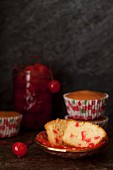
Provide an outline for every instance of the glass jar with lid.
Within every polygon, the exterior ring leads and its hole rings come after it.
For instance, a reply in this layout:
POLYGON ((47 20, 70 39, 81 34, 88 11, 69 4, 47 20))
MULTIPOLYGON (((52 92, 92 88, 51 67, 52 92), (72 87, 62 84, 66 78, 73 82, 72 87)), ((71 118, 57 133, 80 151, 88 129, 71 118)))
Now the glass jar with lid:
POLYGON ((43 125, 50 120, 51 120, 52 116, 52 95, 48 87, 48 84, 51 80, 51 73, 48 67, 42 64, 35 64, 33 65, 24 67, 26 68, 20 69, 18 68, 14 70, 14 78, 13 85, 14 89, 13 98, 15 110, 23 114, 22 124, 21 124, 23 128, 41 129, 45 126, 43 125))

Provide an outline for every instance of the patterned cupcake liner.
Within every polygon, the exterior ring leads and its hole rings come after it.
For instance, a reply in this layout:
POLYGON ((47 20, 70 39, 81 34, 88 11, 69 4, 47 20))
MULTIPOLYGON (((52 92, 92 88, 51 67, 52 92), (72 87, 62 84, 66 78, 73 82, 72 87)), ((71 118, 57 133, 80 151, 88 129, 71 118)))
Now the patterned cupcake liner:
POLYGON ((66 98, 66 94, 62 97, 64 97, 64 101, 66 106, 67 112, 69 116, 75 119, 84 120, 91 120, 96 119, 103 115, 105 111, 107 101, 108 97, 107 93, 106 96, 103 98, 96 100, 77 100, 71 99, 67 97, 66 98))
MULTIPOLYGON (((102 127, 102 128, 107 129, 107 127, 109 119, 107 116, 102 116, 102 117, 96 120, 89 120, 86 122, 92 122, 90 123, 96 124, 102 127)), ((67 115, 66 114, 65 119, 70 119, 69 115, 67 115)), ((78 119, 77 121, 79 121, 78 119)), ((71 119, 72 119, 72 118, 71 117, 71 119)), ((81 120, 80 119, 80 121, 81 121, 81 120)))
POLYGON ((20 113, 20 115, 13 117, 4 117, 0 118, 0 138, 4 138, 11 137, 17 135, 20 129, 20 124, 22 119, 22 115, 20 113))

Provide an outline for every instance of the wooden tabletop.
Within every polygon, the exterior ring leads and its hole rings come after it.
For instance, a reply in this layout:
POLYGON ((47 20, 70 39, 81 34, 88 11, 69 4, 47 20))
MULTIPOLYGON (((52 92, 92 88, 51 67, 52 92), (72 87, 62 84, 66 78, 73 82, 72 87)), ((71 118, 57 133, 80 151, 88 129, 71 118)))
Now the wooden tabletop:
POLYGON ((113 169, 113 141, 112 143, 113 137, 113 127, 109 126, 106 131, 107 131, 109 137, 109 141, 106 147, 101 151, 97 154, 81 158, 74 159, 64 158, 47 153, 40 149, 34 141, 35 138, 37 134, 37 131, 21 131, 18 135, 18 136, 10 138, 11 139, 0 139, 0 170, 62 170, 73 170, 75 169, 80 170, 84 169, 86 170, 91 169, 104 170, 109 169, 113 169), (29 144, 28 150, 27 154, 23 157, 20 158, 14 155, 11 148, 13 143, 17 141, 20 141, 29 144))

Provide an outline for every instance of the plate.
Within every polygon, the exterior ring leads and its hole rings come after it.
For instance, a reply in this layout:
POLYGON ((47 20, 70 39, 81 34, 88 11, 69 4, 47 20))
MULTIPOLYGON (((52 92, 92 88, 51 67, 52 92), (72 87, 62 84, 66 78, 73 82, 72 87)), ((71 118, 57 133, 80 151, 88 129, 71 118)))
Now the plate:
POLYGON ((39 148, 48 153, 58 156, 65 158, 72 158, 74 159, 83 157, 88 156, 94 154, 96 154, 103 150, 108 142, 108 138, 103 141, 102 142, 101 144, 96 146, 93 148, 85 148, 71 147, 60 145, 62 146, 56 145, 58 146, 51 145, 47 138, 47 136, 46 131, 41 131, 43 132, 39 132, 36 137, 35 140, 36 143, 39 148))

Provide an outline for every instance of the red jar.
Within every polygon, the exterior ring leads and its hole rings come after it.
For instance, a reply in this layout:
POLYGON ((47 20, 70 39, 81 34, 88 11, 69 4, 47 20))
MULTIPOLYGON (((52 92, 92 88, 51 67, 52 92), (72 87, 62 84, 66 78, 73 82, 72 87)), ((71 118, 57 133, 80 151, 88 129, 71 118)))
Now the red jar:
POLYGON ((45 126, 43 125, 50 120, 51 120, 52 116, 52 95, 48 87, 48 83, 50 82, 51 78, 50 70, 44 65, 40 64, 36 64, 32 66, 28 66, 22 70, 16 69, 18 70, 14 71, 14 104, 15 110, 23 114, 22 125, 22 127, 27 128, 37 129, 41 129, 45 126))

